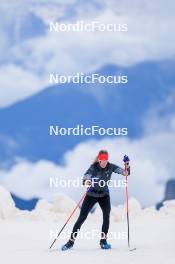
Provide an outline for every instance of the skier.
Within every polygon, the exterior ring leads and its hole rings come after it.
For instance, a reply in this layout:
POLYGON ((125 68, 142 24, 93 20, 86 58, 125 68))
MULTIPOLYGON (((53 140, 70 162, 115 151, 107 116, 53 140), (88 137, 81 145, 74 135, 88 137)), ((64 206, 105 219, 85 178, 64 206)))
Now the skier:
POLYGON ((64 251, 69 249, 73 247, 77 234, 88 215, 91 210, 96 203, 99 203, 103 214, 103 220, 101 236, 100 243, 100 247, 103 249, 111 249, 111 245, 107 241, 107 235, 109 227, 109 222, 111 206, 109 191, 107 183, 111 178, 112 172, 120 174, 127 177, 130 173, 130 168, 128 163, 125 169, 123 169, 117 165, 113 164, 108 161, 108 152, 105 150, 100 150, 94 162, 86 172, 83 178, 83 185, 88 186, 88 190, 81 207, 80 214, 73 228, 69 241, 64 245, 60 248, 64 251), (104 182, 103 187, 100 183, 101 179, 104 182))

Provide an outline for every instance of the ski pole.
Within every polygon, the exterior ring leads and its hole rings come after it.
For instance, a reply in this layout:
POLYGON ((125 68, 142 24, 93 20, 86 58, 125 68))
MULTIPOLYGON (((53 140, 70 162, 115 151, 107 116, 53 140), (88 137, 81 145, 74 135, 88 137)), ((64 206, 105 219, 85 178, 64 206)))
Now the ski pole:
POLYGON ((132 248, 131 250, 130 245, 130 230, 129 215, 129 204, 128 199, 129 201, 128 196, 128 167, 130 159, 129 158, 126 154, 123 159, 125 167, 125 172, 127 172, 126 179, 126 206, 127 222, 127 227, 128 243, 128 247, 130 251, 134 250, 137 248, 132 248))
POLYGON ((76 206, 73 210, 70 215, 67 219, 65 223, 58 233, 56 237, 49 248, 50 250, 54 244, 57 240, 60 235, 66 226, 73 215, 77 209, 77 207, 78 209, 81 203, 84 199, 91 186, 87 189, 86 193, 81 197, 81 198, 76 206))
MULTIPOLYGON (((128 231, 127 229, 128 241, 128 246, 130 249, 130 231, 129 226, 130 228, 129 223, 129 213, 128 198, 128 175, 126 175, 126 207, 127 221, 127 225, 128 231)), ((128 156, 125 155, 123 160, 124 162, 125 168, 125 172, 127 172, 128 174, 127 165, 129 164, 129 160, 128 156)))

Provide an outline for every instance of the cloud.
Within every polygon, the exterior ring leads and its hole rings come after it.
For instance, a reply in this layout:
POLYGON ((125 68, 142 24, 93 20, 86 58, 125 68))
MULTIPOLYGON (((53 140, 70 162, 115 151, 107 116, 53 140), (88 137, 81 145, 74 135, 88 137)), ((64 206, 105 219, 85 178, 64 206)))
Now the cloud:
MULTIPOLYGON (((128 1, 108 1, 94 1, 82 4, 74 1, 56 1, 44 1, 34 5, 34 1, 29 1, 26 8, 22 1, 14 1, 13 6, 6 3, 2 6, 0 12, 3 16, 0 34, 3 41, 0 47, 2 52, 2 61, 0 69, 0 74, 2 81, 0 81, 0 87, 3 87, 3 97, 0 102, 0 106, 6 106, 42 89, 48 85, 48 77, 50 72, 58 72, 61 74, 72 74, 78 72, 90 72, 95 71, 105 64, 111 63, 129 67, 136 63, 151 60, 161 60, 174 57, 175 53, 173 27, 174 15, 173 11, 175 7, 174 1, 168 1, 169 5, 163 1, 159 1, 159 5, 155 0, 150 3, 146 1, 133 1, 132 4, 128 1), (43 25, 47 28, 49 20, 55 20, 60 19, 66 23, 74 22, 84 19, 85 23, 94 20, 104 23, 128 23, 128 33, 93 32, 89 33, 84 32, 54 33, 50 33, 47 29, 43 35, 38 34, 34 37, 22 39, 21 29, 25 30, 25 25, 21 25, 30 12, 43 21, 43 25), (20 70, 20 82, 26 84, 26 88, 21 89, 15 82, 18 76, 20 70), (4 67, 8 73, 9 79, 5 82, 3 77, 4 73, 4 67), (9 32, 16 32, 13 35, 9 32), (54 11, 59 9, 59 13, 54 11)), ((31 17, 31 24, 36 31, 35 25, 31 17)))
MULTIPOLYGON (((94 71, 103 65, 111 63, 129 67, 136 63, 149 60, 159 60, 173 57, 175 53, 173 26, 175 5, 174 1, 159 1, 158 5, 156 1, 144 1, 97 1, 83 5, 69 1, 53 1, 43 1, 35 6, 33 1, 28 1, 28 8, 19 1, 14 1, 12 7, 6 2, 0 12, 3 16, 0 33, 2 41, 0 45, 2 55, 0 69, 0 91, 1 95, 0 106, 4 107, 36 93, 48 85, 48 78, 49 72, 55 71, 61 74, 72 74, 78 72, 89 72, 94 71), (50 19, 62 18, 66 22, 74 22, 85 17, 87 22, 94 20, 105 22, 128 23, 129 30, 127 34, 95 33, 47 33, 23 40, 20 34, 20 16, 26 16, 28 12, 32 12, 43 20, 46 26, 50 19), (59 13, 54 7, 58 4, 59 13), (75 11, 69 13, 69 8, 75 11)), ((127 153, 131 158, 132 173, 129 182, 129 192, 145 205, 150 205, 159 201, 163 198, 165 182, 174 176, 175 167, 174 163, 175 133, 175 115, 161 116, 161 106, 153 106, 145 122, 145 133, 143 137, 135 140, 127 139, 104 139, 100 141, 89 141, 80 144, 65 154, 64 161, 64 166, 57 165, 51 162, 42 160, 34 164, 24 160, 20 162, 9 171, 0 170, 0 183, 11 191, 24 198, 29 198, 36 196, 51 199, 53 190, 49 190, 49 177, 57 176, 63 179, 81 177, 86 169, 92 161, 99 149, 108 148, 111 161, 122 166, 121 157, 127 153)), ((112 189, 111 194, 113 203, 124 202, 124 189, 112 189)), ((78 199, 83 190, 61 188, 57 191, 68 193, 73 199, 78 199)), ((172 108, 172 97, 167 99, 166 106, 172 108)), ((113 179, 119 176, 113 175, 113 179)))
MULTIPOLYGON (((55 192, 60 192, 68 195, 77 201, 81 195, 86 190, 83 188, 74 188, 72 184, 70 188, 64 188, 59 186, 58 188, 49 188, 49 178, 57 178, 61 180, 79 180, 81 183, 81 178, 86 170, 96 157, 97 153, 100 149, 108 149, 110 156, 110 161, 117 164, 122 167, 123 165, 122 158, 124 154, 130 155, 131 163, 131 174, 129 180, 129 193, 142 203, 142 205, 147 206, 154 204, 162 200, 164 196, 165 186, 168 179, 175 178, 174 172, 175 170, 174 156, 175 142, 175 113, 169 111, 173 106, 174 98, 173 94, 166 99, 163 105, 154 105, 147 114, 147 116, 143 116, 143 122, 144 132, 142 137, 137 139, 121 138, 105 138, 101 140, 91 140, 78 144, 75 148, 70 150, 65 153, 62 166, 46 160, 41 160, 35 163, 32 163, 26 160, 19 159, 18 164, 14 165, 9 171, 0 169, 0 185, 2 185, 10 191, 23 198, 28 199, 36 196, 50 200, 52 200, 55 192), (168 110, 168 114, 162 115, 162 109, 168 110)), ((123 188, 111 188, 112 204, 124 203, 125 199, 125 192, 123 188)), ((113 179, 123 179, 123 176, 113 174, 113 179)))
MULTIPOLYGON (((9 171, 0 171, 0 184, 21 197, 26 198, 30 198, 36 196, 52 200, 54 192, 59 192, 67 194, 74 199, 77 200, 85 189, 81 188, 66 188, 60 187, 56 189, 49 189, 49 177, 55 177, 64 180, 81 178, 85 171, 91 164, 99 149, 108 149, 110 156, 110 161, 122 166, 123 166, 122 158, 124 154, 128 154, 131 159, 131 174, 129 180, 129 191, 130 195, 135 197, 145 206, 151 205, 156 203, 163 199, 165 184, 168 179, 174 177, 174 173, 175 167, 173 154, 175 145, 175 134, 162 131, 159 133, 146 136, 143 138, 135 140, 125 139, 105 139, 98 141, 89 141, 78 145, 72 150, 66 153, 64 157, 64 165, 60 166, 52 163, 52 162, 42 160, 34 164, 27 161, 23 161, 16 165, 9 171)), ((111 191, 112 203, 117 204, 125 201, 125 190, 122 188, 113 188, 111 191)), ((113 179, 123 179, 122 177, 113 173, 113 179)))
POLYGON ((0 85, 0 95, 1 93, 0 102, 0 106, 2 107, 23 99, 38 92, 44 85, 44 77, 40 79, 37 75, 30 72, 20 67, 13 64, 8 64, 10 65, 0 67, 0 74, 1 78, 0 85))

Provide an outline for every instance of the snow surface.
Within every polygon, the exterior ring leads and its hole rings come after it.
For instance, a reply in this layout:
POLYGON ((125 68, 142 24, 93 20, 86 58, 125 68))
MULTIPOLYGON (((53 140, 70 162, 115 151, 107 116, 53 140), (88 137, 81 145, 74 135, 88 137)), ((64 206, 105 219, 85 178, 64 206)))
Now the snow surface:
MULTIPOLYGON (((44 264, 49 263, 78 263, 89 264, 91 261, 103 263, 147 264, 155 263, 164 264, 174 264, 175 256, 175 201, 166 201, 160 211, 156 211, 154 207, 142 209, 138 201, 133 198, 129 200, 130 214, 131 246, 136 246, 137 250, 132 252, 128 251, 126 239, 108 239, 112 246, 112 250, 104 251, 99 248, 99 239, 96 237, 90 240, 86 239, 77 239, 74 247, 72 250, 65 252, 60 251, 60 247, 67 241, 67 237, 60 237, 55 244, 52 250, 48 249, 53 240, 52 234, 56 234, 63 225, 67 217, 76 203, 64 195, 60 194, 56 196, 53 203, 49 203, 44 200, 40 200, 37 205, 35 210, 31 212, 26 211, 22 211, 16 208, 9 192, 0 186, 0 259, 2 264, 23 263, 40 263, 44 264)), ((127 232, 125 206, 121 205, 117 207, 112 207, 111 217, 110 232, 127 232)), ((101 227, 101 211, 98 206, 95 213, 89 215, 87 220, 82 227, 81 233, 95 229, 100 231, 101 227)), ((79 212, 77 212, 70 223, 65 228, 65 234, 70 235, 67 233, 71 231, 74 223, 79 212)))

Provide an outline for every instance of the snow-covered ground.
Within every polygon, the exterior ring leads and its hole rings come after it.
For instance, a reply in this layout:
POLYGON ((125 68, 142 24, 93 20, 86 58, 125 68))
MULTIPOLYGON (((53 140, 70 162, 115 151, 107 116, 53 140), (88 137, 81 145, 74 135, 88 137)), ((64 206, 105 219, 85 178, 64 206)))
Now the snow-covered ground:
MULTIPOLYGON (((62 237, 57 241, 52 250, 48 249, 53 240, 50 236, 52 231, 57 232, 62 226, 66 218, 74 205, 74 202, 67 197, 59 195, 53 204, 50 204, 45 201, 40 201, 35 210, 31 212, 24 212, 16 209, 9 193, 0 186, 0 260, 2 264, 23 263, 35 263, 50 264, 61 263, 65 264, 70 263, 82 263, 84 264, 92 262, 108 263, 145 264, 157 263, 162 264, 174 264, 175 256, 175 201, 170 201, 165 203, 163 208, 158 212, 153 208, 141 209, 139 203, 134 199, 130 199, 130 213, 131 245, 138 247, 135 251, 130 252, 127 248, 127 239, 109 239, 112 245, 112 249, 107 251, 99 249, 99 241, 98 237, 91 239, 77 239, 74 247, 72 250, 65 252, 60 251, 60 246, 68 240, 62 237)), ((114 232, 118 234, 126 234, 127 229, 125 211, 123 206, 112 208, 111 217, 110 233, 114 232)), ((93 215, 90 215, 82 227, 81 233, 94 230, 100 231, 101 225, 101 213, 99 207, 93 215)), ((70 224, 65 227, 65 233, 70 232, 77 216, 75 215, 70 224)))

